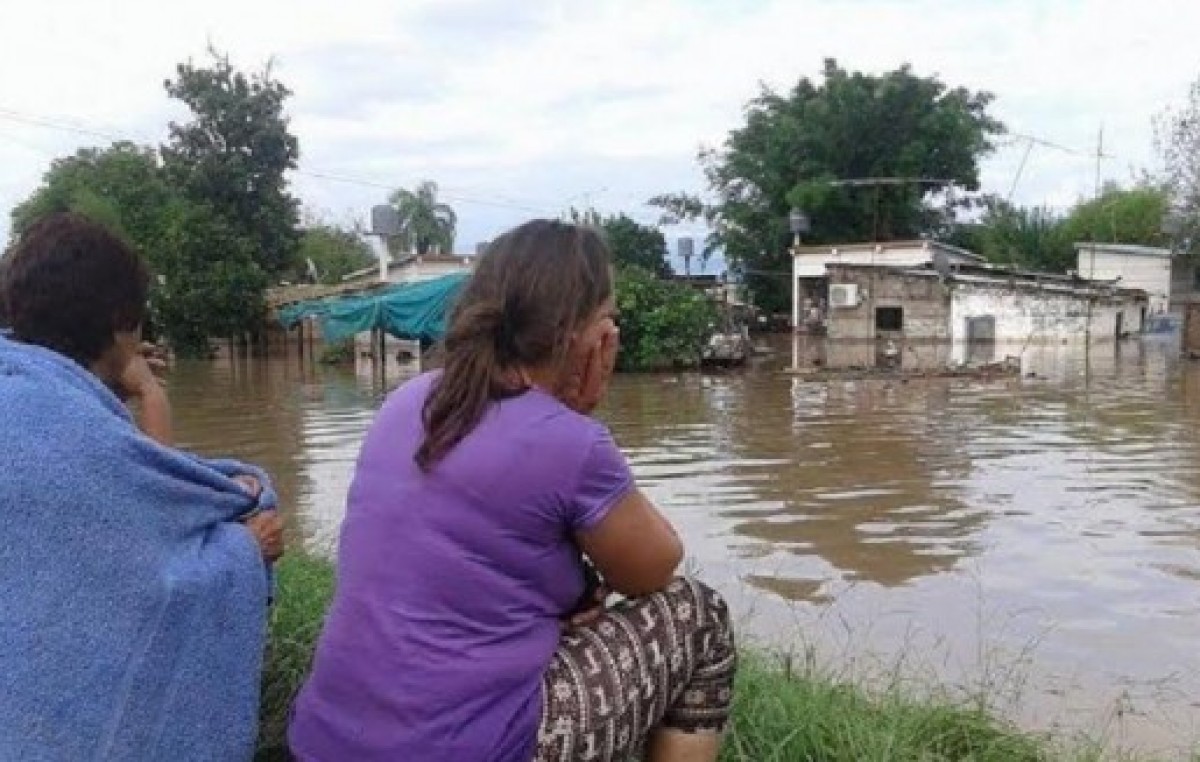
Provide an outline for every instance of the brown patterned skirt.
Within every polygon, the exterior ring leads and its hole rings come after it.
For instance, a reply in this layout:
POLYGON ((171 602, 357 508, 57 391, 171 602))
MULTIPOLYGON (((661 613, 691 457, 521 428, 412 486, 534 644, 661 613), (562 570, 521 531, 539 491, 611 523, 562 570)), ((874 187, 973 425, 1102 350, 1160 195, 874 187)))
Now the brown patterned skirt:
POLYGON ((736 660, 733 633, 726 604, 716 592, 691 578, 679 578, 662 592, 616 604, 595 621, 566 633, 543 680, 544 701, 535 762, 593 761, 626 760, 640 753, 650 732, 661 727, 692 733, 721 733, 729 717, 736 660))

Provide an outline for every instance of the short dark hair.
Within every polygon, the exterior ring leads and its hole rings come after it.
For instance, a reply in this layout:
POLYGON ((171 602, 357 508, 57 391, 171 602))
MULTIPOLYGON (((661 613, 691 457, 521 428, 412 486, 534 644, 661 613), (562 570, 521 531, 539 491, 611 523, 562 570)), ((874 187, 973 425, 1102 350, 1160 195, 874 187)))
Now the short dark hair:
POLYGON ((0 265, 0 312, 17 340, 46 347, 85 365, 97 361, 113 344, 115 332, 136 330, 145 320, 150 277, 145 263, 132 246, 100 224, 74 212, 58 212, 42 218, 27 229, 0 265))

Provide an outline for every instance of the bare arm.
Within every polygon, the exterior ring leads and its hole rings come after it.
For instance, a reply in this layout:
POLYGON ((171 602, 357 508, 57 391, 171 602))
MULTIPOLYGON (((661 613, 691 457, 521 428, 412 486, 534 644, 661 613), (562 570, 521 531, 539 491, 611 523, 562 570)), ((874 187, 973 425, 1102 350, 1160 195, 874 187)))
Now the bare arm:
POLYGON ((139 427, 146 435, 160 444, 169 447, 174 446, 174 437, 170 403, 166 392, 156 381, 153 386, 147 387, 134 397, 138 402, 139 410, 139 427))
POLYGON ((140 429, 150 438, 167 447, 175 446, 170 403, 160 375, 166 371, 166 364, 152 345, 144 344, 139 353, 130 359, 117 383, 118 392, 126 402, 136 401, 139 409, 138 421, 140 429))
POLYGON ((674 529, 657 508, 639 490, 634 489, 618 502, 598 525, 578 535, 577 539, 585 554, 590 558, 612 589, 626 596, 635 597, 659 591, 670 583, 683 557, 683 547, 674 529))

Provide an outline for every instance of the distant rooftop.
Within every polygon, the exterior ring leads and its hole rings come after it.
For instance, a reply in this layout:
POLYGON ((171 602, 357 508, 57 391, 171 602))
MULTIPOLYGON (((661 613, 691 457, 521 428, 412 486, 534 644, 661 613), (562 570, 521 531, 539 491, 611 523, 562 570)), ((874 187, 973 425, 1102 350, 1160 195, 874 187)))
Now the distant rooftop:
MULTIPOLYGON (((388 271, 406 268, 418 264, 435 263, 464 264, 472 260, 474 256, 463 254, 452 254, 430 253, 425 255, 407 254, 403 255, 399 258, 393 258, 388 260, 388 271)), ((342 278, 343 282, 352 282, 379 275, 379 264, 375 264, 349 273, 342 278)))
POLYGON ((930 251, 939 250, 961 258, 981 262, 987 261, 983 256, 969 250, 939 241, 918 239, 896 241, 845 243, 802 246, 795 250, 796 255, 811 254, 820 254, 833 251, 841 253, 899 250, 909 250, 914 249, 930 251))
POLYGON ((1166 248, 1127 244, 1078 242, 1074 244, 1076 251, 1102 251, 1137 256, 1168 258, 1172 256, 1171 250, 1166 248))
POLYGON ((1145 290, 1119 287, 1116 281, 1090 280, 1067 274, 1028 271, 999 265, 953 265, 948 275, 941 273, 931 266, 910 267, 864 264, 839 264, 829 266, 846 270, 888 272, 911 277, 946 279, 952 282, 1010 287, 1019 286, 1047 292, 1070 293, 1078 295, 1120 295, 1145 298, 1145 290))

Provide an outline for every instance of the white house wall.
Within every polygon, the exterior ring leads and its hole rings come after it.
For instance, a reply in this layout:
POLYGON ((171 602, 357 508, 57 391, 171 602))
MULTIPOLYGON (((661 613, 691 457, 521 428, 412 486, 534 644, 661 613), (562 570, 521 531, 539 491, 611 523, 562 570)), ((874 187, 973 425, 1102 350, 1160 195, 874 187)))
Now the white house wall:
POLYGON ((953 290, 950 308, 950 331, 954 348, 953 357, 956 362, 965 361, 968 348, 967 322, 969 318, 991 317, 995 320, 995 342, 1023 346, 1050 345, 1084 341, 1112 341, 1116 339, 1118 315, 1122 315, 1123 332, 1141 331, 1142 303, 1133 300, 1123 301, 1100 300, 1089 307, 1088 299, 1082 296, 958 284, 953 290))
MULTIPOLYGON (((817 251, 802 253, 794 257, 794 278, 826 278, 828 265, 846 264, 912 268, 928 265, 933 260, 933 250, 922 247, 883 248, 879 250, 858 248, 843 250, 833 248, 817 251)), ((961 259, 952 256, 950 261, 957 261, 961 259)))
POLYGON ((1101 281, 1118 281, 1121 288, 1145 291, 1149 296, 1149 307, 1153 313, 1167 312, 1169 306, 1172 284, 1171 258, 1109 251, 1099 248, 1094 251, 1081 247, 1078 253, 1078 273, 1082 278, 1101 281))

